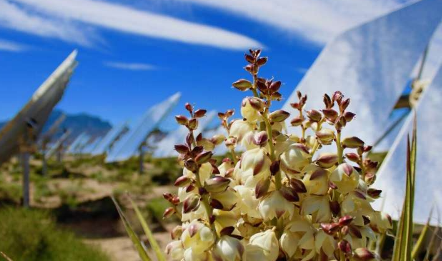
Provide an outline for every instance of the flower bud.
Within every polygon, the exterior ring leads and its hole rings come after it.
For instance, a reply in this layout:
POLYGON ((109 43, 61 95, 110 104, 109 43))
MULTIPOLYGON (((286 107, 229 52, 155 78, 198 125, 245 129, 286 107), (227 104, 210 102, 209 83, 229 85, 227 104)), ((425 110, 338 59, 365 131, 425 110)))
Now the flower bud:
POLYGON ((348 98, 344 100, 343 100, 341 104, 340 103, 340 108, 342 112, 346 110, 346 109, 349 105, 350 103, 350 99, 348 98))
MULTIPOLYGON (((283 216, 292 217, 295 209, 293 204, 286 199, 280 191, 277 190, 272 192, 267 196, 263 198, 259 204, 258 208, 261 215, 264 220, 271 220, 274 218, 280 218, 283 216)), ((287 192, 286 196, 290 196, 287 194, 290 192, 287 192)), ((295 196, 292 197, 296 200, 295 196)))
POLYGON ((335 134, 333 130, 332 129, 324 128, 316 132, 316 136, 320 143, 324 145, 330 145, 334 139, 335 138, 335 134))
POLYGON ((175 209, 171 207, 168 208, 164 211, 163 218, 164 219, 171 217, 174 213, 175 215, 175 209))
POLYGON ((344 117, 347 122, 351 122, 354 118, 356 114, 351 112, 345 112, 343 116, 344 116, 344 117))
POLYGON ((195 111, 194 115, 196 118, 200 118, 205 116, 207 112, 207 110, 203 109, 199 109, 195 111))
POLYGON ((173 261, 178 261, 182 260, 184 256, 183 257, 184 252, 183 247, 181 241, 177 240, 178 241, 173 241, 169 243, 166 247, 166 253, 170 258, 173 261))
POLYGON ((260 198, 265 195, 268 191, 270 184, 270 179, 266 178, 267 179, 261 179, 257 184, 255 188, 255 196, 257 199, 260 198))
POLYGON ((322 153, 316 161, 317 164, 321 167, 325 168, 329 168, 336 164, 338 161, 338 156, 334 153, 322 153))
POLYGON ((353 221, 353 217, 352 217, 348 215, 344 216, 339 219, 339 224, 340 226, 344 226, 348 225, 353 221))
POLYGON ((259 119, 260 115, 259 116, 259 111, 262 111, 264 107, 264 101, 258 98, 252 97, 248 97, 244 99, 243 98, 241 109, 241 115, 249 122, 255 122, 259 119))
POLYGON ((235 88, 241 91, 246 91, 251 88, 252 88, 252 83, 249 81, 245 79, 240 79, 232 84, 235 88))
POLYGON ((209 192, 221 192, 226 190, 230 183, 230 179, 220 176, 216 176, 212 178, 205 181, 205 185, 204 188, 209 192))
POLYGON ((244 247, 239 239, 236 238, 228 235, 222 235, 216 243, 213 253, 214 260, 234 261, 238 261, 243 259, 242 258, 244 251, 244 247))
POLYGON ((304 119, 303 117, 299 116, 294 118, 293 118, 290 123, 291 123, 292 126, 299 126, 303 123, 304 119))
POLYGON ((359 184, 359 175, 357 171, 350 165, 346 163, 343 163, 338 166, 332 173, 330 177, 330 181, 334 183, 337 187, 337 190, 341 193, 345 194, 356 189, 359 184))
POLYGON ((188 125, 189 129, 194 130, 196 130, 198 126, 198 122, 197 119, 193 118, 189 120, 188 125))
POLYGON ((269 229, 263 232, 257 233, 252 236, 249 241, 249 246, 248 244, 245 250, 245 260, 273 260, 277 260, 279 253, 279 245, 278 240, 274 231, 269 229), (256 259, 256 257, 262 258, 260 259, 256 259))
POLYGON ((174 186, 180 187, 184 187, 190 184, 193 181, 188 177, 184 176, 180 176, 182 177, 177 178, 174 184, 174 186))
POLYGON ((306 166, 310 163, 311 157, 307 149, 302 144, 294 143, 296 144, 291 144, 287 149, 286 151, 281 154, 281 163, 287 168, 291 170, 299 172, 306 166))
POLYGON ((336 102, 340 103, 343 97, 342 93, 339 91, 337 91, 333 94, 332 99, 333 102, 338 101, 336 102))
POLYGON ((185 105, 185 109, 191 113, 192 113, 193 109, 194 109, 192 105, 190 103, 186 103, 185 105))
POLYGON ((338 223, 321 223, 320 226, 321 228, 326 234, 331 235, 335 234, 339 229, 340 227, 338 223))
POLYGON ((382 190, 378 190, 373 188, 369 188, 367 191, 367 193, 371 198, 375 199, 379 198, 381 193, 382 193, 382 190))
POLYGON ((259 58, 256 62, 256 63, 258 66, 262 66, 266 63, 268 58, 266 57, 263 57, 259 58))
POLYGON ((280 161, 274 161, 270 166, 270 171, 272 175, 276 175, 279 171, 280 169, 280 161))
POLYGON ((211 158, 213 154, 211 151, 205 151, 196 156, 195 160, 197 164, 202 164, 208 162, 211 158))
POLYGON ((375 255, 367 249, 365 248, 358 248, 354 250, 354 255, 357 260, 364 261, 368 261, 375 260, 375 255))
POLYGON ((281 187, 280 192, 283 197, 288 201, 291 202, 295 202, 299 201, 299 197, 295 190, 291 187, 281 187))
POLYGON ((291 114, 283 110, 278 110, 269 114, 269 120, 272 122, 281 122, 287 119, 290 115, 291 114))
POLYGON ((185 154, 189 152, 189 147, 183 144, 178 144, 174 146, 176 151, 181 154, 185 154))
POLYGON ((351 148, 357 148, 362 147, 364 146, 364 142, 360 139, 357 137, 347 137, 341 142, 344 147, 351 148))
POLYGON ((337 119, 338 115, 338 112, 332 109, 326 109, 322 110, 322 111, 327 120, 331 121, 329 122, 333 122, 337 119))
POLYGON ((351 160, 349 161, 358 162, 360 160, 360 156, 358 154, 354 153, 346 153, 345 155, 347 159, 351 160))
POLYGON ((258 146, 262 147, 266 146, 268 140, 268 136, 265 130, 260 132, 256 133, 253 138, 253 143, 258 146))
POLYGON ((199 207, 200 198, 196 195, 194 194, 190 194, 185 200, 183 204, 183 211, 184 213, 188 213, 195 210, 199 207))
POLYGON ((175 240, 176 239, 181 237, 183 231, 183 227, 181 226, 176 226, 171 232, 171 238, 175 240))
POLYGON ((352 251, 351 245, 348 241, 344 240, 343 240, 338 243, 338 245, 339 249, 344 253, 347 255, 350 255, 352 251))
POLYGON ((320 112, 316 110, 310 110, 306 112, 309 119, 314 122, 319 122, 322 118, 322 116, 320 112))
POLYGON ((184 165, 189 171, 194 172, 197 170, 198 166, 194 159, 187 159, 189 160, 185 161, 184 165))
MULTIPOLYGON (((202 223, 194 219, 189 225, 183 232, 181 239, 183 245, 185 249, 190 248, 194 253, 198 254, 202 254, 213 245, 215 241, 215 237, 214 232, 208 227, 202 223)), ((196 259, 191 259, 194 260, 196 259)))
POLYGON ((290 179, 290 184, 293 189, 298 193, 306 193, 307 191, 307 190, 304 184, 301 180, 295 178, 291 178, 293 179, 290 179))
POLYGON ((182 115, 178 115, 176 116, 175 117, 175 118, 178 124, 182 125, 186 125, 188 122, 188 121, 187 117, 186 117, 182 115))

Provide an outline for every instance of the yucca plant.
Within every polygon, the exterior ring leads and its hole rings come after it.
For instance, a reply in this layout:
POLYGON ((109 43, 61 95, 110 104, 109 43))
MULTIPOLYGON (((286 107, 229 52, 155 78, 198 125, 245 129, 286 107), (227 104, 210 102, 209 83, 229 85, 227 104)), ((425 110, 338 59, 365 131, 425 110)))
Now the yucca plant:
MULTIPOLYGON (((230 261, 245 260, 338 260, 342 261, 380 260, 380 256, 373 250, 382 248, 383 239, 392 227, 392 221, 389 216, 373 209, 370 203, 379 198, 381 191, 371 187, 375 179, 377 164, 365 156, 372 148, 356 137, 341 137, 342 129, 353 120, 355 114, 347 110, 350 100, 338 91, 331 96, 324 94, 324 109, 303 111, 308 97, 298 92, 299 101, 290 105, 299 113, 289 122, 293 126, 299 128, 301 135, 286 134, 285 126, 290 114, 282 110, 271 111, 271 103, 281 100, 280 88, 282 82, 258 77, 259 69, 267 62, 267 58, 260 56, 261 50, 251 50, 245 57, 248 64, 245 68, 252 77, 252 82, 242 78, 232 84, 241 91, 251 91, 253 96, 244 98, 241 107, 242 120, 230 120, 234 113, 232 109, 218 115, 228 136, 218 135, 208 138, 201 135, 193 136, 200 118, 205 116, 206 110, 196 109, 190 104, 184 105, 191 117, 180 115, 176 117, 178 123, 188 128, 189 132, 183 144, 178 144, 174 147, 180 155, 178 159, 183 167, 183 175, 175 181, 179 194, 166 193, 164 197, 172 205, 164 212, 164 217, 176 216, 183 222, 172 231, 172 240, 165 249, 171 260, 187 261, 202 260, 230 261), (212 158, 214 149, 224 143, 232 155, 219 164, 212 158), (336 153, 325 152, 332 146, 336 149, 336 153)), ((393 261, 411 261, 421 247, 419 240, 414 252, 412 244, 414 191, 416 156, 416 125, 411 139, 408 143, 406 195, 394 246, 393 261)), ((158 260, 166 260, 136 205, 131 201, 133 207, 158 260)), ((151 260, 144 246, 134 232, 117 203, 115 203, 127 230, 143 260, 151 260)))

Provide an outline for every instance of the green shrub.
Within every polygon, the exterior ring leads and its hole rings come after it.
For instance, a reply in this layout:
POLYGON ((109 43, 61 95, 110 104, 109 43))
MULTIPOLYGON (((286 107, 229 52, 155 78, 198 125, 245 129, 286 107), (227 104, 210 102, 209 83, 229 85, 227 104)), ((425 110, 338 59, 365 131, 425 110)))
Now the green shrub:
MULTIPOLYGON (((58 228, 47 213, 35 210, 4 208, 0 210, 0 250, 9 256, 13 261, 58 261, 62 260, 71 261, 109 261, 110 259, 101 251, 91 246, 85 244, 72 233, 58 228)), ((0 257, 1 261, 5 260, 0 257)))

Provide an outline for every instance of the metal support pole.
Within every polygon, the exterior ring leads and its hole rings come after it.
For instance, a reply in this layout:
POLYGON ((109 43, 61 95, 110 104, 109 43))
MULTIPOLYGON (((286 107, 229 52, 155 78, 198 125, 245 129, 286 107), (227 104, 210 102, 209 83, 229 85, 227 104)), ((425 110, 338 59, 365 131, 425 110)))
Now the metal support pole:
POLYGON ((23 173, 23 206, 27 209, 30 205, 30 178, 29 180, 30 170, 29 163, 30 153, 27 151, 22 151, 20 155, 20 157, 23 173))
POLYGON ((42 174, 43 176, 47 176, 47 164, 46 153, 46 149, 43 149, 42 152, 42 174))

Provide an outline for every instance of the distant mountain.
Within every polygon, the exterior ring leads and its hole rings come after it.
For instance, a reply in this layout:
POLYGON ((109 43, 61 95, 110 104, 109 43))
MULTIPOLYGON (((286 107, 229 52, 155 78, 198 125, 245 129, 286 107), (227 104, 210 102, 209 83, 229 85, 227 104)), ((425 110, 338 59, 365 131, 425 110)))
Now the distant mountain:
MULTIPOLYGON (((85 132, 92 137, 98 137, 103 135, 110 130, 112 126, 109 122, 102 119, 96 116, 84 113, 76 114, 71 114, 65 113, 60 110, 54 110, 50 115, 43 129, 42 133, 45 133, 52 125, 63 113, 66 114, 66 118, 61 125, 59 130, 56 134, 52 141, 56 140, 56 138, 61 136, 64 129, 70 129, 71 133, 69 141, 72 142, 80 133, 85 132)), ((0 122, 0 128, 4 126, 7 122, 0 122)))

